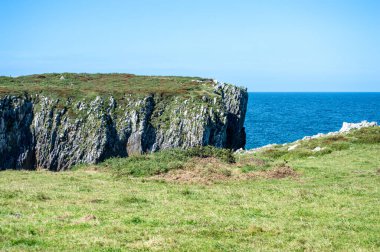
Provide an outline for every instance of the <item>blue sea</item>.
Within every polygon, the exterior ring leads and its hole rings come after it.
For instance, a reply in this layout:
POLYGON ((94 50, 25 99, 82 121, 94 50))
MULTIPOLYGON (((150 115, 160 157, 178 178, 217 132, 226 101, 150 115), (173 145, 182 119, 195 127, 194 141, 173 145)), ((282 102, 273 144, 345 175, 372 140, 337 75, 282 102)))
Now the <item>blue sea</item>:
POLYGON ((333 131, 338 131, 341 127, 343 122, 359 122, 363 120, 380 122, 380 93, 249 93, 249 99, 245 123, 247 138, 246 149, 258 147, 273 143, 284 143, 294 141, 301 138, 319 133, 327 133, 333 131))

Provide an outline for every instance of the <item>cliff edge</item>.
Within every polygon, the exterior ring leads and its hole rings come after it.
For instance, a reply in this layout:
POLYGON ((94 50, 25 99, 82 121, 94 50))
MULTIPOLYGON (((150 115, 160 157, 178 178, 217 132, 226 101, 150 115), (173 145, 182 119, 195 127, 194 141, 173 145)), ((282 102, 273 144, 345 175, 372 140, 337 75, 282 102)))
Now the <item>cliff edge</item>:
POLYGON ((30 169, 43 168, 56 171, 67 169, 74 165, 82 163, 97 163, 107 158, 116 156, 123 157, 177 147, 186 148, 201 145, 212 145, 218 147, 235 149, 244 148, 245 142, 244 123, 248 98, 246 89, 208 79, 185 77, 153 77, 124 74, 71 74, 67 73, 24 76, 15 78, 9 77, 0 77, 0 169, 30 169))

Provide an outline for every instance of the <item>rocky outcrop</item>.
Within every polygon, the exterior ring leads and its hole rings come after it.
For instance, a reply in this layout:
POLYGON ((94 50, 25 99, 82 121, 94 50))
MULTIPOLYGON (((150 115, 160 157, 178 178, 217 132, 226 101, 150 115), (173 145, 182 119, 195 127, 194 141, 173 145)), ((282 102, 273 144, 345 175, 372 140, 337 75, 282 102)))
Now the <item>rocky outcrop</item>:
POLYGON ((363 121, 359 123, 350 123, 344 122, 339 132, 342 133, 348 132, 354 129, 359 129, 369 127, 373 127, 377 126, 377 122, 373 122, 363 121))
POLYGON ((158 94, 138 95, 127 95, 117 98, 110 96, 97 96, 92 99, 86 98, 79 100, 73 100, 69 98, 55 98, 40 94, 4 95, 0 97, 0 169, 30 169, 43 168, 56 171, 67 169, 74 165, 82 163, 96 163, 110 157, 118 156, 123 157, 177 147, 184 148, 200 145, 209 145, 234 149, 242 148, 245 144, 244 122, 248 98, 246 89, 218 82, 213 84, 211 91, 198 96, 192 95, 171 95, 167 96, 158 94))

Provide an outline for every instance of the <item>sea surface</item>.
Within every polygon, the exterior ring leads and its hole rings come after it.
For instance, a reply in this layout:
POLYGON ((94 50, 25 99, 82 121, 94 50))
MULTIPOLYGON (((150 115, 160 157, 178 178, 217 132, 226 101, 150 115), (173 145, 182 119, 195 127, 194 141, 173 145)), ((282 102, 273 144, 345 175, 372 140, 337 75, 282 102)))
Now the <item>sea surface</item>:
POLYGON ((380 93, 249 93, 249 98, 245 124, 247 138, 246 149, 258 147, 273 143, 282 143, 291 142, 304 137, 314 135, 318 133, 327 133, 333 131, 338 131, 341 127, 343 122, 359 122, 363 120, 380 122, 380 93))

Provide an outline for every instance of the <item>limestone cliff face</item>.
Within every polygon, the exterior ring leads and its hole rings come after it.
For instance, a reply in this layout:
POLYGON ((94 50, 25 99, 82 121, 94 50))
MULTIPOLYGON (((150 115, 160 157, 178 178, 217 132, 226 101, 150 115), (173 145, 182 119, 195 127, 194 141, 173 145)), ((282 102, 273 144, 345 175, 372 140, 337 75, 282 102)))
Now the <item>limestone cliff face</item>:
POLYGON ((211 94, 199 96, 174 95, 166 96, 157 94, 143 95, 127 95, 117 99, 112 96, 98 96, 92 99, 73 100, 69 98, 58 99, 36 94, 28 94, 16 96, 6 95, 0 96, 0 169, 29 169, 44 168, 56 171, 67 169, 74 165, 82 163, 96 163, 113 156, 126 156, 157 151, 163 149, 176 147, 185 148, 200 145, 211 145, 234 149, 242 148, 245 144, 244 122, 248 97, 245 89, 226 84, 216 83, 211 94))

